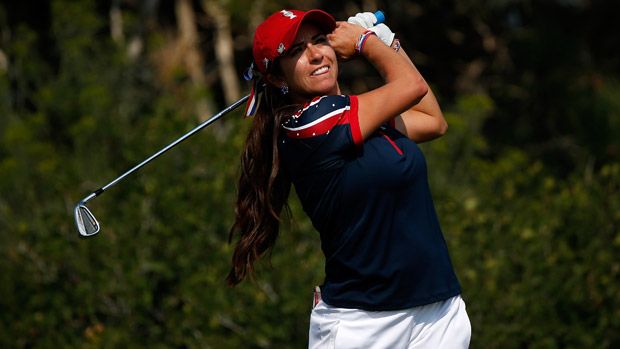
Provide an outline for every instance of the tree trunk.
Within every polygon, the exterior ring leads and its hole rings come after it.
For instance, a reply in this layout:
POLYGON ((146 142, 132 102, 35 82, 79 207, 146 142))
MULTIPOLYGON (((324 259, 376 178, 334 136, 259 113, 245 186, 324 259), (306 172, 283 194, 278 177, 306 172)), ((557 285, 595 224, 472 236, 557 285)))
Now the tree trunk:
POLYGON ((113 40, 115 42, 118 44, 124 44, 124 35, 123 26, 122 13, 119 6, 120 4, 120 0, 114 0, 111 5, 109 13, 110 27, 110 33, 113 40))
POLYGON ((230 15, 224 10, 220 4, 213 0, 202 0, 202 5, 204 10, 213 21, 215 29, 215 52, 218 65, 218 69, 225 99, 228 106, 240 98, 241 91, 240 90, 239 78, 240 74, 236 71, 234 63, 234 43, 231 32, 230 19, 230 15))
MULTIPOLYGON (((199 42, 199 38, 195 13, 191 0, 177 0, 175 6, 175 12, 177 19, 179 35, 176 49, 182 56, 183 62, 192 81, 195 86, 200 89, 207 89, 206 78, 203 69, 203 58, 198 47, 199 42)), ((213 113, 213 109, 211 104, 207 98, 202 98, 197 101, 195 108, 198 115, 199 121, 203 121, 210 117, 213 113)))
POLYGON ((190 0, 176 0, 175 12, 177 19, 179 34, 178 45, 178 49, 184 53, 184 63, 192 81, 200 87, 204 87, 205 81, 205 76, 202 67, 202 63, 203 59, 197 46, 199 41, 194 9, 190 0))

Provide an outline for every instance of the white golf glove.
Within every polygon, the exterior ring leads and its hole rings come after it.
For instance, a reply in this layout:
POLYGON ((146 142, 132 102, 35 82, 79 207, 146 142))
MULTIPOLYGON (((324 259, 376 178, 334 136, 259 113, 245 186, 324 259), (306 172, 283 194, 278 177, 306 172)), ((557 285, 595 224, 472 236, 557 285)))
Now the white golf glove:
POLYGON ((386 45, 391 46, 394 40, 395 34, 390 30, 388 26, 382 23, 376 25, 374 24, 377 20, 376 16, 370 12, 361 12, 363 13, 358 13, 354 16, 348 18, 347 22, 361 26, 376 33, 376 34, 386 45))
POLYGON ((373 13, 369 12, 360 12, 362 13, 358 13, 353 17, 351 17, 346 21, 353 24, 359 25, 365 28, 366 29, 370 29, 368 28, 373 27, 377 20, 376 16, 373 13))
POLYGON ((382 23, 381 23, 367 29, 374 31, 375 33, 381 40, 383 42, 388 46, 391 46, 394 40, 395 36, 395 34, 390 30, 388 26, 382 23))

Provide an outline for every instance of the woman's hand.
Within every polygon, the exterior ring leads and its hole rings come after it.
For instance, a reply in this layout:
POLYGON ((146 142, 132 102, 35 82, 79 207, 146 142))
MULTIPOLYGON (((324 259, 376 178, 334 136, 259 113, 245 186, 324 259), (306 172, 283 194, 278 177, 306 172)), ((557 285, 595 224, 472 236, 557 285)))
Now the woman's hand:
POLYGON ((336 54, 339 61, 349 61, 358 57, 355 51, 355 46, 359 36, 366 30, 361 26, 346 22, 340 21, 336 23, 336 28, 332 34, 328 34, 328 39, 336 54))

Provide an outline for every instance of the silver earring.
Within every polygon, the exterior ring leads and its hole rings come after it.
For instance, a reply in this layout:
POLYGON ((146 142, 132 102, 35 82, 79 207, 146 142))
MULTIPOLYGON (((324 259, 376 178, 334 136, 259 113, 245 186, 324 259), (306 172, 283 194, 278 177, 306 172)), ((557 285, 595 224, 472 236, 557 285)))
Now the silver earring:
POLYGON ((284 85, 281 89, 282 94, 284 94, 285 95, 289 93, 289 89, 287 85, 284 85))

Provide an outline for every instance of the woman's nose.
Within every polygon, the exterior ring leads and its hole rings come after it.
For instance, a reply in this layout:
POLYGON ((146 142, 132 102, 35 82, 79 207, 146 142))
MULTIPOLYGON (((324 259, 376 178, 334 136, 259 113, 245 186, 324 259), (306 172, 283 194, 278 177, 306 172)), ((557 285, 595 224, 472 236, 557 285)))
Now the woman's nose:
POLYGON ((307 52, 309 56, 310 60, 317 60, 322 58, 322 55, 320 51, 317 46, 316 46, 311 43, 309 43, 307 48, 307 52))

